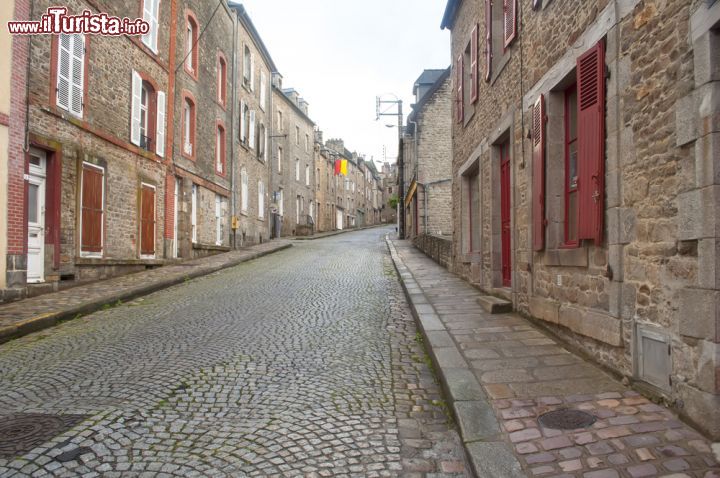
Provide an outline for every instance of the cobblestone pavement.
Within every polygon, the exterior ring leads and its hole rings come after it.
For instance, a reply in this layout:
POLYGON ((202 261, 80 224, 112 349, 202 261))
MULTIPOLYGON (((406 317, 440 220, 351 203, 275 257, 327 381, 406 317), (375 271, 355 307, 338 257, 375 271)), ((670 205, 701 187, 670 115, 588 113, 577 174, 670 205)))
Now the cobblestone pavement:
POLYGON ((291 249, 235 267, 0 345, 0 476, 437 476, 466 476, 464 456, 457 432, 445 413, 444 404, 382 240, 385 229, 372 229, 296 245, 291 249))
POLYGON ((19 301, 0 304, 0 343, 14 336, 21 335, 53 325, 56 321, 56 317, 73 316, 89 306, 91 310, 96 310, 98 305, 117 302, 118 298, 135 297, 150 290, 158 290, 183 281, 188 278, 204 275, 289 246, 288 241, 272 241, 233 251, 122 276, 90 283, 80 286, 19 301))
POLYGON ((427 333, 436 355, 454 367, 466 367, 474 374, 490 401, 495 417, 484 422, 500 424, 501 439, 511 447, 526 476, 562 478, 635 478, 660 476, 670 478, 720 478, 720 466, 711 449, 711 444, 696 431, 679 420, 671 410, 653 403, 611 378, 596 366, 569 352, 554 338, 542 332, 516 313, 489 315, 475 302, 480 292, 430 259, 406 241, 394 241, 397 252, 447 331, 427 333), (559 409, 573 409, 590 413, 597 420, 588 429, 558 430, 541 426, 538 422, 539 415, 559 409), (442 350, 458 349, 457 357, 443 355, 442 350))

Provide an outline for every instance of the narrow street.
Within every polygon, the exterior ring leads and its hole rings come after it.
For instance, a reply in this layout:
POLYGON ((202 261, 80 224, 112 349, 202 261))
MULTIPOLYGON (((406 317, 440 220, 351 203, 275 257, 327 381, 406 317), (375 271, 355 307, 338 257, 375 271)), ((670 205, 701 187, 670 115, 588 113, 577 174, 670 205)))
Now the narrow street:
POLYGON ((0 476, 397 476, 407 472, 411 476, 466 476, 461 442, 448 415, 382 237, 391 228, 376 228, 313 241, 298 242, 292 248, 21 338, 0 346, 0 408, 15 419, 0 422, 0 476))

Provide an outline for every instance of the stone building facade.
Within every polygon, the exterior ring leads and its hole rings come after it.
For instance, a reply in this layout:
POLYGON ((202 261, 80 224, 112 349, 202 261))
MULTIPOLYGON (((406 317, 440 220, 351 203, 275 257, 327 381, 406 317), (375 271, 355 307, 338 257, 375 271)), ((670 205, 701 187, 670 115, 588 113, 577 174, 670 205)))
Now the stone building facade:
POLYGON ((397 208, 390 205, 390 198, 398 196, 397 191, 397 164, 385 162, 382 167, 379 173, 379 179, 381 192, 379 201, 380 203, 380 214, 382 223, 397 223, 397 208))
POLYGON ((281 236, 309 235, 314 233, 316 220, 315 181, 315 139, 314 122, 308 117, 308 103, 293 89, 283 89, 280 80, 277 76, 272 88, 272 103, 274 128, 273 133, 274 140, 273 145, 274 160, 272 162, 272 183, 275 207, 281 218, 281 236))
POLYGON ((495 2, 448 1, 442 26, 452 29, 453 87, 453 204, 454 248, 450 268, 490 294, 510 299, 517 311, 527 314, 649 393, 661 396, 715 438, 720 437, 720 321, 718 312, 718 167, 717 141, 720 2, 669 0, 663 3, 634 0, 507 2, 509 8, 499 8, 495 2))
POLYGON ((336 183, 334 171, 334 154, 322 144, 322 133, 316 130, 315 157, 315 176, 316 184, 315 197, 317 213, 317 232, 326 232, 336 230, 336 183))
POLYGON ((238 229, 233 233, 239 246, 261 243, 271 238, 272 218, 270 208, 272 185, 270 174, 271 138, 273 134, 272 115, 274 99, 271 92, 272 75, 277 70, 260 36, 241 4, 233 7, 237 14, 238 22, 237 37, 237 59, 235 85, 235 104, 237 108, 237 122, 234 137, 237 142, 234 171, 235 211, 233 215, 239 218, 238 229))
POLYGON ((452 155, 451 117, 452 97, 452 89, 450 77, 450 68, 443 70, 425 70, 415 83, 414 90, 416 101, 408 118, 403 139, 403 154, 404 180, 406 193, 403 205, 405 213, 405 238, 414 239, 421 235, 452 235, 452 202, 451 197, 452 175, 451 169, 452 155))

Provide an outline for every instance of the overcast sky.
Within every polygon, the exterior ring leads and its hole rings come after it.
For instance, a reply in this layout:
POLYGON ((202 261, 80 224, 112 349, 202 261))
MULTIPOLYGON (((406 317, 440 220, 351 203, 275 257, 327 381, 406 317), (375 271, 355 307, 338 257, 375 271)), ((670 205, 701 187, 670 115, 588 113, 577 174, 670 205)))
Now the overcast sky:
POLYGON ((445 68, 450 65, 449 32, 439 28, 446 0, 243 0, 243 4, 260 34, 283 78, 283 87, 296 89, 309 103, 310 116, 324 133, 324 139, 342 137, 348 149, 382 162, 384 145, 389 162, 395 161, 397 151, 397 127, 387 129, 386 124, 397 124, 397 117, 384 117, 375 122, 375 97, 385 93, 384 99, 393 100, 393 93, 403 100, 403 112, 406 118, 413 102, 412 85, 423 69, 445 68))

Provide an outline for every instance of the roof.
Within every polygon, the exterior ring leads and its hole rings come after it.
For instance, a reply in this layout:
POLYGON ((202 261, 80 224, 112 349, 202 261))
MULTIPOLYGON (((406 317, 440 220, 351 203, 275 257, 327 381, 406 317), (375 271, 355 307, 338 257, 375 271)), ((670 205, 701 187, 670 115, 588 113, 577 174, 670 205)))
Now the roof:
POLYGON ((444 14, 441 22, 440 29, 451 29, 453 26, 456 14, 459 6, 462 0, 448 0, 446 6, 444 14))
POLYGON ((258 32, 243 5, 238 3, 229 3, 229 7, 237 12, 238 17, 243 25, 250 34, 257 47, 267 63, 272 73, 273 72, 277 72, 278 70, 258 32))
POLYGON ((278 88, 273 85, 272 90, 278 93, 293 109, 297 113, 303 118, 315 127, 315 124, 311 118, 302 111, 297 104, 284 93, 284 91, 278 88))
POLYGON ((449 77, 451 72, 451 66, 446 69, 440 71, 444 72, 437 79, 431 87, 420 100, 420 101, 412 106, 413 110, 408 117, 408 121, 414 121, 418 113, 422 108, 430 99, 440 88, 449 77))
POLYGON ((425 69, 422 73, 416 80, 413 86, 413 94, 416 94, 417 89, 419 85, 430 85, 434 84, 439 77, 442 76, 446 69, 425 69))

